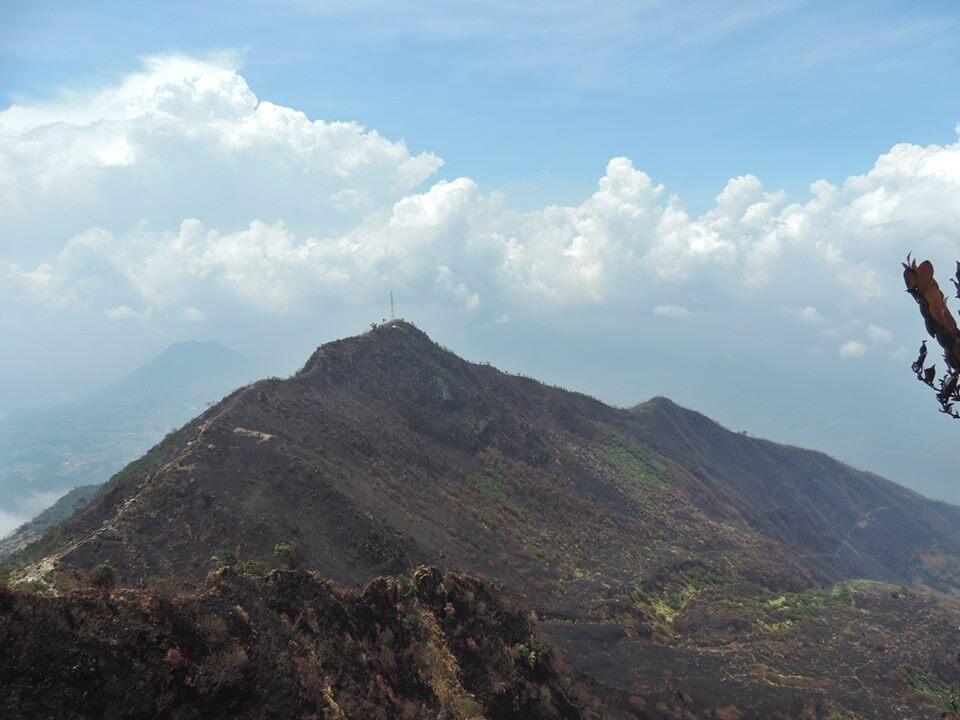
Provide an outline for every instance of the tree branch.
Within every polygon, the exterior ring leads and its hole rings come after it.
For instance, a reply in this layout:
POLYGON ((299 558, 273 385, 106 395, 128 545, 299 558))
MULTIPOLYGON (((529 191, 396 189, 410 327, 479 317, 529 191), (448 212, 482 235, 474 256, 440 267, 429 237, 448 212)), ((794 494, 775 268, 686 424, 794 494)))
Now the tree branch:
MULTIPOLYGON (((947 306, 947 300, 934 277, 934 268, 929 259, 919 264, 908 255, 904 266, 904 279, 907 291, 918 303, 927 331, 942 346, 947 372, 941 378, 937 377, 936 365, 925 367, 927 352, 927 341, 923 340, 917 360, 912 364, 912 369, 919 380, 935 390, 941 412, 959 420, 960 414, 953 406, 960 401, 960 332, 957 321, 947 306)), ((960 262, 958 262, 956 277, 953 281, 958 298, 960 298, 960 262)))

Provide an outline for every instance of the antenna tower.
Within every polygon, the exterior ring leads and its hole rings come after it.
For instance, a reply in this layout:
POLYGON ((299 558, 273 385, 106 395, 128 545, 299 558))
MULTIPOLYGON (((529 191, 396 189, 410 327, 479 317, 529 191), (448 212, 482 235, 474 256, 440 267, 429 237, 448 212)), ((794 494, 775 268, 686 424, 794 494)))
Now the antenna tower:
POLYGON ((391 290, 390 297, 390 304, 391 322, 395 321, 395 315, 394 300, 393 293, 391 290))

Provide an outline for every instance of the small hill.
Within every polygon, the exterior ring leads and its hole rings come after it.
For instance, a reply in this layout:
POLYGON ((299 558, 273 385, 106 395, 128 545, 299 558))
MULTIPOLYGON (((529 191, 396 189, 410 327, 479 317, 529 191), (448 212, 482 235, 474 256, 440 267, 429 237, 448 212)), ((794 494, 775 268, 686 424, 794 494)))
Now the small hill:
POLYGON ((613 690, 670 707, 677 691, 686 693, 688 711, 740 717, 795 717, 811 703, 812 717, 870 710, 874 717, 920 717, 936 704, 903 682, 901 668, 912 667, 944 686, 960 682, 957 666, 945 664, 960 618, 950 600, 928 591, 956 591, 960 556, 960 509, 930 500, 820 454, 729 432, 706 418, 660 397, 633 409, 612 408, 592 398, 465 361, 436 344, 410 323, 396 322, 318 348, 296 375, 247 385, 200 415, 113 478, 99 497, 8 563, 17 581, 39 581, 62 589, 82 584, 93 567, 108 562, 127 586, 142 587, 151 578, 185 574, 203 579, 226 553, 244 563, 271 564, 275 545, 295 541, 303 550, 305 566, 350 587, 426 564, 493 577, 542 614, 546 630, 574 666, 613 690), (815 645, 837 662, 815 663, 804 649, 815 645), (837 675, 829 669, 849 664, 851 674, 837 675), (878 675, 855 670, 865 660, 878 675))

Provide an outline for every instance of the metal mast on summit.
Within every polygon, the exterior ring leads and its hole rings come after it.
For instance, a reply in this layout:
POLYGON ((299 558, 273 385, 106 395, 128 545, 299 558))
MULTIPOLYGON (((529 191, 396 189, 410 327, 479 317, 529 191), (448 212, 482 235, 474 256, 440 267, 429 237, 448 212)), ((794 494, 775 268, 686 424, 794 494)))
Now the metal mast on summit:
POLYGON ((395 317, 394 298, 392 290, 390 293, 390 314, 391 322, 395 321, 395 317))

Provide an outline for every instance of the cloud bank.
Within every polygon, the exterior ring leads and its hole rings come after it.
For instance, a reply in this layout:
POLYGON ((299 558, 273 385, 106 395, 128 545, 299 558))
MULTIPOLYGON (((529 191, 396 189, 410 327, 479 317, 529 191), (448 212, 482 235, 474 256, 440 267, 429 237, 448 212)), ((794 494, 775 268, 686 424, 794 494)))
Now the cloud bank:
POLYGON ((142 70, 124 77, 118 84, 98 91, 65 94, 45 104, 12 106, 0 114, 0 230, 16 254, 30 256, 37 245, 49 250, 58 234, 96 227, 123 232, 147 225, 161 230, 176 228, 183 219, 201 217, 214 226, 237 230, 238 216, 272 222, 282 220, 299 232, 329 231, 353 226, 362 215, 397 201, 433 174, 443 163, 432 153, 411 154, 402 141, 390 141, 356 123, 310 120, 304 113, 258 99, 227 58, 205 61, 169 55, 147 59, 142 70), (49 217, 38 223, 39 213, 49 217))
POLYGON ((27 311, 78 315, 107 327, 134 323, 166 326, 216 324, 225 305, 261 318, 285 318, 381 304, 386 288, 399 290, 409 306, 436 305, 449 315, 497 319, 578 317, 700 324, 717 338, 754 332, 757 345, 776 343, 769 328, 795 327, 805 345, 851 361, 914 344, 919 328, 905 325, 909 310, 899 292, 898 262, 908 250, 945 262, 960 256, 960 146, 896 144, 867 171, 837 185, 818 179, 804 198, 792 199, 749 174, 729 180, 707 212, 694 218, 681 200, 623 156, 609 160, 594 193, 577 205, 550 205, 534 212, 516 213, 507 198, 465 177, 440 179, 442 160, 430 152, 412 153, 402 140, 390 140, 353 122, 328 122, 257 98, 230 58, 206 59, 164 56, 145 59, 143 67, 109 87, 11 106, 0 114, 0 317, 10 326, 27 311), (741 321, 745 315, 761 319, 748 331, 741 321))

